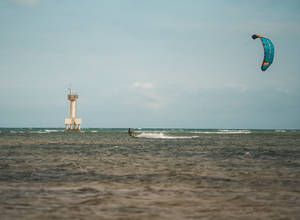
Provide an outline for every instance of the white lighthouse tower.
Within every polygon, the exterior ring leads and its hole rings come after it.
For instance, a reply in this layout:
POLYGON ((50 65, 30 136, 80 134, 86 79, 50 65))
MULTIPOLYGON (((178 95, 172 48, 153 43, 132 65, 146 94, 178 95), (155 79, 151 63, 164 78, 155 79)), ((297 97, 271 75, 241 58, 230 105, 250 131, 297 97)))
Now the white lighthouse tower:
POLYGON ((81 129, 81 122, 82 122, 81 118, 76 118, 76 105, 78 97, 78 95, 71 90, 70 88, 69 90, 68 99, 70 102, 70 118, 66 118, 65 121, 65 127, 66 131, 77 131, 81 129))

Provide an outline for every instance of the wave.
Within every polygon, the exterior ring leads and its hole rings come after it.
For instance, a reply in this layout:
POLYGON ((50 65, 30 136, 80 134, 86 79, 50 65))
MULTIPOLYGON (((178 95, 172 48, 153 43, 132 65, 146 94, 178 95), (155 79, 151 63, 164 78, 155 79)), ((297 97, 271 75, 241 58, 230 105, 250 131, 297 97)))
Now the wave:
POLYGON ((26 132, 22 130, 20 131, 14 130, 10 130, 9 133, 14 134, 22 133, 26 133, 26 132))
POLYGON ((165 134, 161 132, 157 133, 150 133, 144 132, 142 133, 137 135, 137 137, 147 138, 158 139, 184 139, 197 138, 200 136, 173 136, 165 135, 165 134))
POLYGON ((38 130, 34 130, 28 129, 30 130, 9 130, 9 133, 14 134, 30 133, 35 134, 44 134, 51 133, 64 132, 64 130, 52 130, 46 129, 38 130))
POLYGON ((248 134, 253 133, 249 130, 225 130, 221 129, 223 130, 211 131, 196 131, 192 133, 203 134, 248 134))
POLYGON ((48 133, 57 132, 63 132, 65 130, 49 130, 45 129, 44 131, 48 133))
POLYGON ((275 132, 288 132, 285 130, 275 130, 275 132))
POLYGON ((45 130, 31 131, 29 132, 32 133, 45 134, 49 133, 53 133, 64 132, 64 130, 51 130, 45 129, 45 130))
POLYGON ((45 131, 46 130, 40 130, 38 131, 29 131, 29 133, 37 133, 37 134, 50 133, 45 131))

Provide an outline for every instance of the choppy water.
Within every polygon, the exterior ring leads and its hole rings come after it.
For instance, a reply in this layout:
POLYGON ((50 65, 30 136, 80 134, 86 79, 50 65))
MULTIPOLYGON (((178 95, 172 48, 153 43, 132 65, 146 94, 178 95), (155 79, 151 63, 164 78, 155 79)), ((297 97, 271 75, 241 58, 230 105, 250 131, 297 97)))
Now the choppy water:
POLYGON ((138 138, 129 138, 126 129, 87 129, 80 132, 65 132, 61 129, 0 129, 0 219, 300 219, 300 131, 278 130, 215 130, 159 129, 141 129, 136 131, 138 138))

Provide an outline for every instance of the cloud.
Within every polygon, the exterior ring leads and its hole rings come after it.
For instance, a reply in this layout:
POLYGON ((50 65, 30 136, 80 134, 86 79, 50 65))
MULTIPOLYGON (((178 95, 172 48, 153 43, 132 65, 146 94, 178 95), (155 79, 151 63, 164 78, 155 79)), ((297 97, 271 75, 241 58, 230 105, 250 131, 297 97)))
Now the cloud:
POLYGON ((150 89, 154 88, 154 85, 152 83, 148 82, 134 82, 132 86, 134 88, 150 89))
POLYGON ((39 2, 41 0, 12 0, 10 1, 18 5, 22 5, 32 7, 32 6, 36 6, 39 2))
POLYGON ((137 82, 139 81, 135 82, 130 86, 136 91, 135 94, 131 100, 131 102, 134 102, 136 106, 137 105, 143 106, 147 108, 149 108, 153 110, 158 110, 165 107, 168 103, 165 97, 161 96, 154 88, 155 88, 154 84, 150 82, 137 82), (136 89, 140 89, 137 92, 136 89))
POLYGON ((224 84, 225 88, 228 88, 242 92, 244 92, 248 90, 248 89, 247 85, 243 84, 235 83, 227 83, 225 85, 224 84))
POLYGON ((146 94, 144 97, 145 101, 144 99, 144 105, 154 110, 158 110, 165 107, 167 105, 167 101, 163 97, 156 93, 152 93, 150 94, 146 94))

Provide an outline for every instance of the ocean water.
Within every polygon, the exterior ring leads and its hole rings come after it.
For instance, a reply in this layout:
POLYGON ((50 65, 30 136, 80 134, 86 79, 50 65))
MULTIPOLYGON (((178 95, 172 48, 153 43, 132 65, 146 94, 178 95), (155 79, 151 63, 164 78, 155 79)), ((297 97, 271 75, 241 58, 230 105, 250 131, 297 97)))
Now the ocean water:
POLYGON ((129 137, 126 129, 84 129, 80 132, 66 132, 62 129, 38 128, 30 129, 26 128, 22 129, 2 128, 0 132, 0 219, 166 219, 300 219, 300 131, 294 130, 210 130, 188 129, 135 129, 136 138, 129 137))

